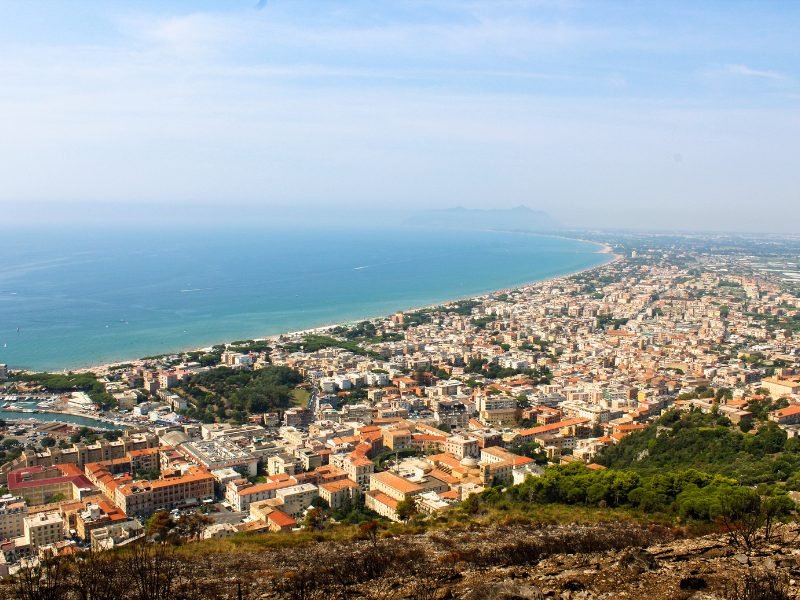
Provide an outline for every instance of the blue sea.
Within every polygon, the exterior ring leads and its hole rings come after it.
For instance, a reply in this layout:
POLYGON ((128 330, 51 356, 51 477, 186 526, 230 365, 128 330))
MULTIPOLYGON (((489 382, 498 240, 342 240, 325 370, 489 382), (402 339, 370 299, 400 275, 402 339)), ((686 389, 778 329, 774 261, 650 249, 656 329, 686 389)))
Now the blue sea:
POLYGON ((59 370, 123 360, 377 316, 562 275, 602 264, 609 256, 598 253, 598 246, 580 241, 518 233, 397 229, 344 229, 340 227, 296 229, 150 230, 141 227, 55 231, 5 230, 0 238, 0 362, 19 368, 59 370))

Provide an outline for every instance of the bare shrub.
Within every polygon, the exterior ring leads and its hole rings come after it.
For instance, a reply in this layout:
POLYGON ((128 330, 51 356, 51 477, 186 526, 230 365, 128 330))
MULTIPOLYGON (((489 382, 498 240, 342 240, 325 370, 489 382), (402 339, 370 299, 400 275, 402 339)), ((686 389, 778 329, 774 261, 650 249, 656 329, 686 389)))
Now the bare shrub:
POLYGON ((131 596, 133 600, 174 600, 173 588, 176 583, 179 572, 180 562, 176 557, 172 548, 162 544, 155 545, 137 544, 132 547, 131 551, 127 556, 126 564, 130 572, 131 596))
POLYGON ((75 558, 72 563, 70 585, 74 595, 81 600, 117 600, 123 597, 129 586, 129 571, 117 557, 104 553, 88 552, 75 558))
POLYGON ((725 587, 724 596, 725 600, 789 600, 791 597, 784 577, 776 573, 760 572, 753 571, 746 574, 742 579, 730 583, 725 587))
POLYGON ((15 600, 60 600, 66 596, 68 588, 66 562, 58 558, 43 559, 37 563, 30 562, 24 565, 14 578, 12 586, 15 600))
POLYGON ((302 567, 295 570, 289 570, 275 576, 272 581, 274 589, 280 597, 292 600, 314 600, 329 597, 323 586, 316 568, 312 567, 302 567))
POLYGON ((449 554, 449 559, 456 562, 463 562, 480 569, 498 566, 508 566, 532 564, 548 556, 555 554, 585 554, 634 547, 643 547, 674 538, 673 532, 668 528, 648 528, 606 525, 602 526, 580 527, 567 530, 513 529, 495 536, 494 539, 508 540, 499 542, 487 541, 476 544, 465 544, 449 554))
POLYGON ((452 562, 431 560, 420 557, 413 565, 408 574, 412 581, 408 596, 414 600, 434 600, 449 583, 460 577, 452 562))

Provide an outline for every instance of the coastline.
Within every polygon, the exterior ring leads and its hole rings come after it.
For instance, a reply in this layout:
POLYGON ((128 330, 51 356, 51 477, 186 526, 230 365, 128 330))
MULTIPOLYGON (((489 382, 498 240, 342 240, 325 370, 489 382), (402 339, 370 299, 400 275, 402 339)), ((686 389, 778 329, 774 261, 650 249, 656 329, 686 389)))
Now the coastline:
MULTIPOLYGON (((482 293, 448 299, 431 304, 414 306, 400 309, 395 312, 410 312, 435 308, 459 301, 484 298, 496 294, 507 293, 527 288, 536 285, 556 281, 582 273, 591 272, 622 260, 624 256, 613 253, 613 248, 609 244, 595 241, 569 237, 561 235, 535 233, 531 232, 511 232, 507 231, 504 233, 518 233, 524 235, 535 235, 545 237, 551 237, 583 242, 599 246, 596 254, 606 255, 608 259, 597 265, 571 272, 524 283, 508 288, 499 288, 482 293)), ((287 331, 269 335, 250 338, 255 341, 265 341, 276 340, 282 337, 295 337, 304 335, 325 333, 337 327, 360 322, 386 318, 386 313, 343 321, 329 323, 306 329, 287 331)), ((76 368, 51 371, 46 372, 59 374, 69 372, 102 374, 121 365, 143 365, 147 360, 143 358, 132 358, 128 359, 76 368)), ((202 346, 162 353, 163 355, 178 354, 190 352, 207 351, 212 346, 202 346)), ((219 341, 213 345, 230 344, 231 340, 219 341)))
POLYGON ((46 410, 40 409, 35 412, 30 412, 7 409, 0 409, 0 417, 8 421, 15 421, 26 422, 35 421, 41 423, 46 423, 50 422, 68 425, 77 425, 95 428, 98 426, 88 423, 89 422, 105 423, 108 427, 99 427, 102 429, 127 429, 132 427, 132 425, 106 416, 102 413, 90 414, 85 414, 77 411, 53 410, 46 410), (71 417, 76 420, 71 420, 63 417, 71 417), (88 421, 84 424, 80 421, 82 420, 88 421))

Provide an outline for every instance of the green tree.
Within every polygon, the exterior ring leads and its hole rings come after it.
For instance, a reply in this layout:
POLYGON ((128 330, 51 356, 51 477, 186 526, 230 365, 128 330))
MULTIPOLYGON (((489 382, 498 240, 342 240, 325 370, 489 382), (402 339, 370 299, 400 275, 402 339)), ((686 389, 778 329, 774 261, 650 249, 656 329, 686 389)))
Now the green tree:
POLYGON ((404 522, 409 520, 413 516, 417 513, 417 508, 413 498, 412 497, 408 497, 398 503, 396 510, 398 517, 404 522))
POLYGON ((175 523, 168 512, 164 511, 155 512, 146 522, 145 527, 146 534, 150 537, 165 541, 169 532, 175 527, 175 523))
POLYGON ((539 464, 547 464, 547 455, 546 453, 537 442, 532 441, 530 442, 521 442, 513 443, 507 447, 507 450, 518 455, 534 459, 539 464))
MULTIPOLYGON (((182 537, 190 541, 198 539, 205 528, 213 523, 212 519, 201 513, 194 512, 180 516, 173 524, 178 534, 182 537)), ((162 522, 164 525, 166 522, 162 522)))
POLYGON ((324 528, 326 519, 325 511, 323 509, 314 507, 309 509, 306 513, 303 523, 303 528, 314 530, 319 530, 324 528))

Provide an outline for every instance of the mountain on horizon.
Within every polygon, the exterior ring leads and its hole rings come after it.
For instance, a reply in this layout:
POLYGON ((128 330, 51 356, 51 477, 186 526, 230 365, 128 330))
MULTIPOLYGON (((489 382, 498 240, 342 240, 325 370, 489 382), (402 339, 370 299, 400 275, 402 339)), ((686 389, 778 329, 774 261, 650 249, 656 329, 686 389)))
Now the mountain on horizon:
POLYGON ((429 210, 421 212, 414 216, 415 223, 423 225, 448 228, 487 229, 499 229, 517 231, 534 231, 551 230, 563 227, 561 223, 544 211, 521 205, 512 208, 504 209, 472 209, 459 206, 454 208, 429 210))

